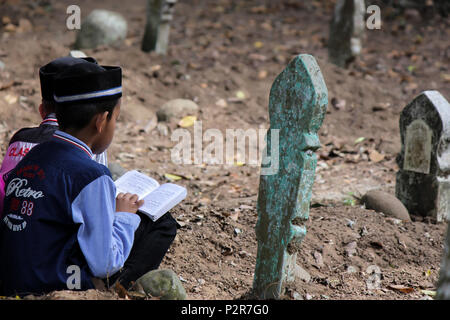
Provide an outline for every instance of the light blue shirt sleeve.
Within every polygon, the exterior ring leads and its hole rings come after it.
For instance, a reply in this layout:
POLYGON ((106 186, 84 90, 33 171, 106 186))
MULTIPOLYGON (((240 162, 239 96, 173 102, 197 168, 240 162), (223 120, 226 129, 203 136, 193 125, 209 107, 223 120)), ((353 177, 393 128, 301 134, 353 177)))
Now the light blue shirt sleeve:
POLYGON ((110 276, 119 270, 124 264, 130 253, 134 239, 134 233, 139 225, 140 221, 140 217, 136 214, 125 212, 115 212, 116 204, 115 198, 116 190, 114 183, 109 176, 105 175, 93 181, 82 190, 72 204, 72 217, 74 222, 80 224, 77 236, 80 247, 94 276, 96 277, 103 278, 110 276))

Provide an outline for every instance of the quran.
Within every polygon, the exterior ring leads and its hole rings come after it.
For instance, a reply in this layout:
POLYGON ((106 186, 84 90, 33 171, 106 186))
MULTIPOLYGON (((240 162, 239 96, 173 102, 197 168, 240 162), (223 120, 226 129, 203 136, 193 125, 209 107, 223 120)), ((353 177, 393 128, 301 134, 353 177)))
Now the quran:
POLYGON ((161 185, 154 179, 136 170, 132 170, 127 172, 115 181, 116 189, 116 196, 120 193, 130 193, 138 195, 139 200, 144 199, 144 204, 137 210, 149 216, 154 221, 158 220, 163 215, 187 197, 187 190, 185 187, 171 183, 166 183, 161 185))

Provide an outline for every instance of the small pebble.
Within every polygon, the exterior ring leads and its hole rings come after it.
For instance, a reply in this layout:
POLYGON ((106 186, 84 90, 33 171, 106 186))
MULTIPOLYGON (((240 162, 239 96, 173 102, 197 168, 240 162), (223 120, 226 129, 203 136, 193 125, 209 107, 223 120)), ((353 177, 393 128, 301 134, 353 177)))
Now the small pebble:
POLYGON ((356 273, 357 271, 357 269, 353 266, 349 266, 348 265, 347 270, 346 272, 351 274, 352 273, 356 273))
POLYGON ((347 222, 347 226, 353 229, 353 227, 355 223, 356 222, 346 218, 347 222))
POLYGON ((296 300, 303 300, 303 298, 299 293, 295 291, 293 294, 293 299, 296 300))

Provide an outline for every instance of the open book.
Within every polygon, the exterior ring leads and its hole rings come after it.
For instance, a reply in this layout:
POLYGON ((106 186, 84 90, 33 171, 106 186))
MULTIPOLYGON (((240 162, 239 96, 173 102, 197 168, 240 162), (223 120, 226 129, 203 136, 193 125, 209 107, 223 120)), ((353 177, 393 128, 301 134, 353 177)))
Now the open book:
POLYGON ((156 180, 135 170, 127 172, 115 181, 116 189, 117 189, 116 196, 120 193, 130 193, 139 195, 139 200, 144 199, 144 204, 138 210, 147 215, 154 221, 155 221, 180 202, 187 196, 187 190, 182 186, 170 183, 160 185, 156 180))

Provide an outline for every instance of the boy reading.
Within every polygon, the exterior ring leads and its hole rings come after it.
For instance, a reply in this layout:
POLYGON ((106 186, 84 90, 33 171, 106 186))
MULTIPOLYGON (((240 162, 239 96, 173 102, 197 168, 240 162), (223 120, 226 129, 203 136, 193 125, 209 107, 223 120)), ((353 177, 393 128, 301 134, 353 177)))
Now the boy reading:
POLYGON ((34 147, 7 176, 4 204, 4 217, 0 224, 0 278, 4 295, 38 293, 68 289, 67 283, 74 266, 80 270, 80 290, 94 288, 92 278, 108 278, 112 276, 126 287, 146 272, 158 267, 176 234, 176 223, 169 212, 155 222, 136 213, 142 203, 135 194, 120 194, 115 198, 116 188, 106 167, 92 160, 94 154, 99 154, 106 150, 113 138, 117 119, 120 113, 122 92, 120 67, 110 67, 81 63, 69 67, 55 77, 54 99, 56 103, 56 117, 60 126, 51 139, 34 147))
MULTIPOLYGON (((15 167, 32 148, 38 144, 49 140, 58 128, 58 123, 55 114, 56 107, 53 96, 53 80, 55 76, 69 66, 79 63, 97 63, 95 59, 89 57, 85 58, 62 57, 52 61, 39 69, 39 74, 41 87, 42 101, 39 107, 39 112, 43 120, 39 126, 32 128, 24 128, 16 132, 11 139, 0 169, 0 218, 2 217, 3 207, 3 201, 5 192, 4 188, 8 173, 15 167)), ((107 166, 106 152, 96 157, 96 161, 107 166)))

